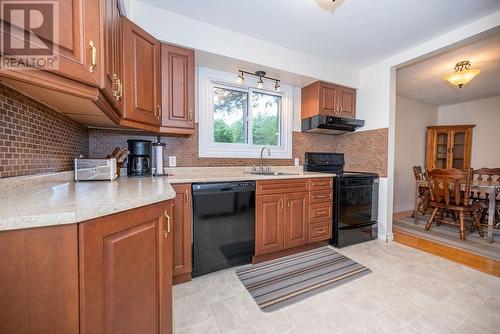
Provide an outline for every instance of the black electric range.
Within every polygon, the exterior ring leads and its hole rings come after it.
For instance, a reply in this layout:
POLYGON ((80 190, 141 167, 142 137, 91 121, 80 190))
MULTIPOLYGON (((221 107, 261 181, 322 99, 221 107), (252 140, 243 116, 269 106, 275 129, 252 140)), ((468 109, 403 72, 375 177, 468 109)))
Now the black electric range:
POLYGON ((343 153, 328 153, 306 152, 305 157, 304 170, 313 172, 336 173, 333 192, 334 217, 332 222, 333 226, 333 238, 329 242, 338 248, 370 240, 377 238, 378 200, 378 175, 373 173, 357 172, 344 171, 345 162, 343 153))

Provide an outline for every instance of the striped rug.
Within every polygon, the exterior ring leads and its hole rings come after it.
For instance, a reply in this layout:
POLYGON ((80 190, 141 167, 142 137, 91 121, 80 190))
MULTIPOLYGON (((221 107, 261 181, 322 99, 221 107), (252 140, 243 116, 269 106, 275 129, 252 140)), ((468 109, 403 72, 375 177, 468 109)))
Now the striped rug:
POLYGON ((261 309, 266 312, 273 311, 321 292, 345 283, 371 272, 371 270, 328 247, 323 247, 313 250, 254 265, 249 265, 236 270, 237 275, 261 309))

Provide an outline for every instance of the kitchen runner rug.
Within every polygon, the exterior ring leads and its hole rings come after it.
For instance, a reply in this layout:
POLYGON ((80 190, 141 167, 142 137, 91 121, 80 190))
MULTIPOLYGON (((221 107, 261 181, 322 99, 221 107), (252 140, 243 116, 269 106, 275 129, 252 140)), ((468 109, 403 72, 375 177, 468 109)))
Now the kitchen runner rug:
POLYGON ((239 268, 236 272, 237 276, 261 309, 266 312, 273 311, 329 289, 348 282, 371 272, 371 270, 328 247, 320 248, 257 264, 239 268))

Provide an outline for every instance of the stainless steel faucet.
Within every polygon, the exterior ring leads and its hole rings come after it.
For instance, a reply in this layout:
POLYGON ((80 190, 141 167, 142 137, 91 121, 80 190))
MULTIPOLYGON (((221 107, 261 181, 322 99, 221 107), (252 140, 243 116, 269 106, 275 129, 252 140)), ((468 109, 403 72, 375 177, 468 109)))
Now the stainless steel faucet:
MULTIPOLYGON (((261 173, 264 172, 263 161, 263 153, 266 148, 269 156, 271 156, 271 153, 269 148, 267 147, 263 147, 260 154, 260 171, 261 173)), ((267 173, 269 170, 269 166, 267 163, 266 168, 267 173)))

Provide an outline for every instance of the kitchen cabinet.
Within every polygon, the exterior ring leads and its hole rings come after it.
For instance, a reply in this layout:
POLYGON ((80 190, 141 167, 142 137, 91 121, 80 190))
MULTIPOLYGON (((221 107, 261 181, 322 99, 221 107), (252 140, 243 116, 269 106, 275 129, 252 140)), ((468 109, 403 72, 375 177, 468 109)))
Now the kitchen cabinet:
POLYGON ((428 171, 435 169, 466 169, 470 168, 471 164, 472 136, 475 125, 448 125, 446 126, 431 126, 427 127, 426 165, 428 171))
POLYGON ((287 249, 304 245, 308 243, 308 239, 309 207, 308 192, 299 192, 285 195, 285 201, 286 205, 284 217, 285 217, 284 228, 284 248, 287 249))
POLYGON ((27 334, 38 333, 75 334, 79 333, 79 313, 77 224, 4 231, 0 232, 0 333, 5 334, 27 334))
POLYGON ((331 116, 349 118, 356 118, 356 90, 351 88, 341 86, 333 84, 318 81, 302 88, 301 101, 301 118, 303 119, 319 115, 331 116))
POLYGON ((276 252, 284 249, 284 202, 283 195, 261 195, 256 197, 255 240, 255 255, 261 255, 276 252))
POLYGON ((121 125, 157 132, 161 123, 162 116, 161 101, 161 46, 159 41, 135 24, 126 18, 122 18, 123 70, 123 83, 124 105, 123 118, 120 123, 121 125))
POLYGON ((80 284, 80 321, 82 333, 172 333, 172 246, 173 232, 172 227, 173 203, 172 200, 99 218, 79 224, 80 284))
MULTIPOLYGON (((54 29, 58 36, 54 38, 52 29, 43 27, 37 30, 37 39, 30 37, 27 33, 23 35, 22 41, 32 49, 45 49, 53 44, 54 55, 57 56, 57 68, 49 71, 96 87, 101 87, 102 63, 102 55, 100 34, 101 24, 100 20, 101 0, 58 0, 57 4, 58 12, 58 26, 54 29)), ((24 29, 24 27, 16 27, 13 23, 5 27, 8 35, 15 39, 19 39, 18 35, 13 32, 18 29, 24 29)), ((6 22, 12 22, 8 18, 6 22)))
POLYGON ((114 0, 103 0, 104 9, 103 18, 103 49, 104 57, 103 64, 104 80, 102 92, 120 115, 123 115, 123 75, 122 70, 123 66, 122 57, 122 42, 121 19, 120 11, 118 5, 118 1, 114 0))
POLYGON ((173 232, 173 276, 174 283, 179 283, 188 281, 191 279, 192 267, 192 197, 191 184, 174 184, 172 186, 176 194, 174 201, 174 210, 173 219, 174 223, 173 232))
POLYGON ((192 134, 194 130, 194 110, 195 88, 195 75, 194 50, 188 49, 166 44, 161 44, 162 71, 162 102, 163 108, 161 128, 159 131, 176 134, 192 134))

